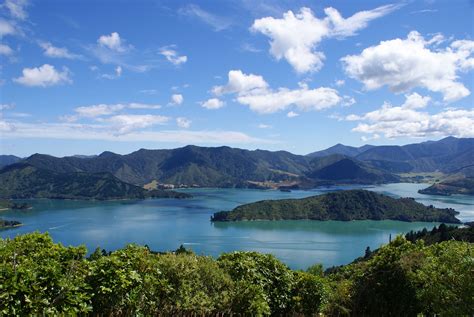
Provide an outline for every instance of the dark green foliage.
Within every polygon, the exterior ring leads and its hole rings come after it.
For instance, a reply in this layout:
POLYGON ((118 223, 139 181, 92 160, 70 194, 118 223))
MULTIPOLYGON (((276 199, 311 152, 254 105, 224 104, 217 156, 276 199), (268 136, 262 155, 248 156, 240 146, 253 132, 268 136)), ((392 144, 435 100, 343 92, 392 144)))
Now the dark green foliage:
POLYGON ((422 314, 426 316, 440 315, 445 316, 469 316, 474 310, 474 277, 472 273, 474 269, 474 263, 472 259, 474 248, 470 243, 454 241, 447 241, 429 246, 425 246, 422 240, 414 244, 398 236, 393 242, 375 251, 370 258, 339 268, 336 272, 329 275, 333 291, 325 310, 328 315, 381 316, 416 316, 422 314))
POLYGON ((276 259, 273 255, 261 254, 254 252, 235 252, 233 253, 224 254, 218 258, 219 266, 229 273, 231 277, 235 280, 243 282, 247 285, 251 284, 260 287, 262 292, 268 299, 268 305, 271 312, 282 314, 291 310, 290 302, 291 300, 291 293, 293 286, 293 273, 288 267, 276 259))
POLYGON ((17 163, 6 167, 0 171, 0 197, 16 199, 33 198, 68 199, 94 199, 99 200, 122 199, 141 199, 149 197, 168 198, 185 198, 190 196, 184 193, 180 193, 169 191, 158 190, 148 191, 140 187, 123 182, 112 175, 108 173, 100 173, 92 174, 83 172, 59 173, 50 170, 42 169, 23 163, 17 163))
POLYGON ((6 220, 0 219, 0 229, 5 228, 10 228, 17 227, 22 225, 21 222, 13 220, 6 220))
POLYGON ((373 252, 369 258, 340 268, 337 272, 322 276, 321 267, 317 265, 305 272, 292 270, 272 256, 251 252, 235 252, 221 255, 218 260, 189 252, 153 253, 146 247, 130 245, 123 249, 108 253, 98 249, 87 258, 85 247, 67 247, 53 243, 48 234, 32 233, 0 241, 0 315, 69 315, 90 314, 106 316, 161 315, 171 316, 196 315, 238 315, 242 316, 293 315, 315 316, 321 313, 327 316, 414 316, 418 315, 469 316, 474 310, 473 244, 449 240, 426 247, 422 241, 413 244, 401 237, 373 252))
POLYGON ((432 195, 436 195, 449 196, 453 194, 474 195, 474 177, 463 177, 461 178, 449 179, 436 184, 434 184, 427 188, 418 191, 419 193, 432 195))
POLYGON ((403 198, 395 199, 388 196, 365 190, 347 190, 299 199, 268 200, 242 205, 229 212, 224 211, 213 214, 212 221, 270 220, 295 220, 299 219, 320 220, 340 220, 344 221, 355 220, 382 220, 387 219, 405 221, 418 221, 460 223, 455 216, 459 213, 451 209, 439 209, 431 206, 427 207, 410 198, 403 198))
POLYGON ((25 203, 21 203, 10 200, 0 200, 0 209, 14 209, 19 210, 30 209, 31 207, 29 204, 25 203))
POLYGON ((435 226, 430 232, 425 228, 422 230, 415 232, 411 231, 404 236, 409 241, 414 242, 421 239, 424 240, 425 244, 429 245, 440 242, 449 240, 464 241, 474 243, 474 227, 471 226, 459 228, 454 226, 449 226, 442 224, 437 227, 435 226))

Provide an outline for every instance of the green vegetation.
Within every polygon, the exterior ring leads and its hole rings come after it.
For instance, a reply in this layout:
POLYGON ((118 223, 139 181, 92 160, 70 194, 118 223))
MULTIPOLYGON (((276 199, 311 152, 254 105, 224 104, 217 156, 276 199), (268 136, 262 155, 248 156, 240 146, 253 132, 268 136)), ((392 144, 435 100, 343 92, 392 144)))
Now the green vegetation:
POLYGON ((459 220, 455 217, 458 213, 452 209, 440 209, 418 203, 413 198, 402 198, 396 199, 388 196, 365 190, 347 190, 300 199, 266 200, 239 206, 231 211, 223 211, 215 213, 211 220, 216 221, 268 220, 339 220, 343 221, 358 220, 384 220, 417 221, 459 223, 459 220))
POLYGON ((17 163, 0 170, 0 198, 7 199, 21 199, 38 198, 61 199, 92 199, 101 200, 124 199, 142 199, 150 197, 163 198, 188 198, 188 194, 170 191, 158 190, 148 191, 140 187, 123 182, 112 175, 108 173, 99 173, 93 174, 82 172, 60 173, 49 170, 41 169, 25 163, 17 163))
POLYGON ((448 241, 426 247, 422 240, 414 243, 399 237, 388 245, 382 247, 369 258, 343 267, 335 273, 324 275, 320 265, 313 266, 305 272, 292 270, 272 256, 253 252, 237 252, 222 254, 217 260, 204 256, 199 256, 182 248, 175 252, 157 254, 144 247, 134 245, 109 253, 98 249, 87 258, 85 247, 67 247, 53 243, 48 234, 32 233, 0 241, 0 315, 55 315, 59 314, 130 315, 252 315, 257 316, 276 315, 375 316, 414 316, 418 314, 430 315, 467 316, 474 310, 474 278, 473 245, 465 242, 448 241))
POLYGON ((6 220, 0 219, 0 229, 12 228, 17 227, 22 225, 21 222, 13 220, 6 220))
POLYGON ((460 227, 453 226, 449 226, 442 224, 437 227, 435 226, 430 232, 425 228, 422 230, 415 232, 411 231, 405 235, 405 238, 410 241, 414 242, 421 239, 428 245, 445 241, 453 240, 474 243, 474 226, 460 227))
POLYGON ((0 200, 0 210, 7 209, 12 209, 21 210, 30 209, 32 208, 29 204, 25 203, 21 203, 9 200, 0 200))
POLYGON ((449 196, 453 194, 474 195, 474 177, 462 177, 460 178, 448 179, 443 181, 439 183, 434 184, 427 188, 420 190, 419 189, 419 193, 424 194, 449 196))

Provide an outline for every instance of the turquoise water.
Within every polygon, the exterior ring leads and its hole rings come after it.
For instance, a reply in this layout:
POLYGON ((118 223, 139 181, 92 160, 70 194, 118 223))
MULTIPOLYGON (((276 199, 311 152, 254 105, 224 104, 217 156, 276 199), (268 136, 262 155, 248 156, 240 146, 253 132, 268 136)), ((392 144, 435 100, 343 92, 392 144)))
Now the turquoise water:
MULTIPOLYGON (((355 258, 362 255, 367 245, 374 249, 389 241, 389 236, 414 230, 434 227, 435 223, 407 223, 395 221, 363 221, 341 222, 293 221, 222 223, 210 223, 210 216, 216 211, 233 209, 237 205, 264 199, 294 198, 310 196, 328 191, 349 188, 337 187, 337 188, 290 192, 235 189, 190 189, 185 191, 194 194, 194 198, 186 200, 158 199, 139 201, 115 202, 96 202, 39 200, 29 202, 35 207, 26 211, 8 211, 0 212, 0 217, 7 219, 15 219, 24 223, 22 227, 0 231, 0 237, 5 238, 32 231, 49 232, 55 241, 68 245, 85 244, 90 252, 99 247, 111 250, 123 247, 128 243, 146 244, 156 251, 174 250, 182 244, 200 254, 216 256, 223 252, 238 250, 249 250, 273 254, 293 268, 302 269, 316 263, 322 263, 325 267, 349 263, 355 258)), ((395 196, 414 197, 426 205, 432 204, 437 207, 451 207, 461 212, 459 218, 464 221, 474 221, 474 203, 472 198, 463 196, 443 197, 417 194, 417 190, 426 186, 418 184, 390 184, 365 188, 395 196)))

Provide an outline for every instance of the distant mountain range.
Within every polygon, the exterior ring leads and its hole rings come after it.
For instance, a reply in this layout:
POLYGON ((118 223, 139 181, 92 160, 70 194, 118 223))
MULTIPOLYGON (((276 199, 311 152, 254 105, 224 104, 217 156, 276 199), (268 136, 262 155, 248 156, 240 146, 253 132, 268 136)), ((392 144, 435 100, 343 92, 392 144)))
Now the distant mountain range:
MULTIPOLYGON (((40 169, 44 173, 48 171, 58 174, 84 173, 88 174, 109 173, 121 181, 141 187, 151 183, 206 187, 246 187, 269 188, 307 188, 321 185, 361 183, 368 184, 395 182, 400 181, 403 173, 438 172, 458 175, 460 177, 468 176, 474 172, 474 139, 461 139, 450 137, 437 141, 432 141, 402 146, 377 146, 367 145, 357 148, 339 144, 323 151, 315 152, 308 155, 297 155, 284 151, 247 150, 227 147, 207 147, 189 146, 168 150, 150 150, 142 149, 126 155, 121 155, 106 151, 96 156, 73 156, 60 158, 43 154, 35 154, 20 161, 40 169)), ((9 160, 5 156, 0 156, 0 162, 9 160)))

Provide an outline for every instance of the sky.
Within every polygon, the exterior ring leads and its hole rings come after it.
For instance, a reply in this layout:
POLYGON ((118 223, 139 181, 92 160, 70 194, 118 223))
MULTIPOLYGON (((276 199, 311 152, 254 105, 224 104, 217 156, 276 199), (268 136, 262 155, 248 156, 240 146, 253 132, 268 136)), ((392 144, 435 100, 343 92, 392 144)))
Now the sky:
POLYGON ((305 154, 340 143, 355 146, 366 144, 405 144, 440 139, 447 136, 474 137, 474 38, 474 2, 469 0, 371 1, 260 1, 246 0, 206 1, 14 0, 0 1, 0 154, 11 154, 25 157, 37 152, 59 156, 99 154, 105 150, 123 154, 141 149, 175 148, 191 144, 206 146, 227 146, 251 149, 285 150, 298 154, 305 154))

